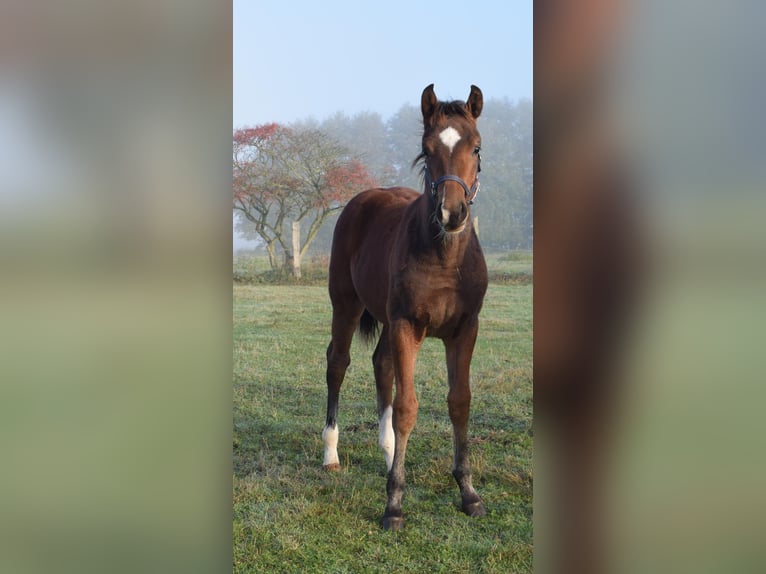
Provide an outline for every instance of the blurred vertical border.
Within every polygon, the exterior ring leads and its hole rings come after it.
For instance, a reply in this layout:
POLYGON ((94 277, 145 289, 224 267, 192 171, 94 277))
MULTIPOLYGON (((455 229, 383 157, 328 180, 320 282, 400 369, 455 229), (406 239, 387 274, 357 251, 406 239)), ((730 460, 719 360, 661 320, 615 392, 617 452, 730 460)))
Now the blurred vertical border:
POLYGON ((148 2, 23 2, 11 0, 0 7, 0 372, 0 572, 213 572, 231 569, 231 270, 230 155, 231 115, 231 7, 228 2, 163 0, 148 2))
POLYGON ((766 418, 760 413, 766 400, 763 326, 766 322, 766 216, 766 143, 762 105, 766 91, 766 46, 762 40, 765 5, 746 1, 702 3, 683 1, 557 0, 535 2, 535 189, 534 194, 535 572, 584 572, 765 572, 763 534, 766 530, 766 418))

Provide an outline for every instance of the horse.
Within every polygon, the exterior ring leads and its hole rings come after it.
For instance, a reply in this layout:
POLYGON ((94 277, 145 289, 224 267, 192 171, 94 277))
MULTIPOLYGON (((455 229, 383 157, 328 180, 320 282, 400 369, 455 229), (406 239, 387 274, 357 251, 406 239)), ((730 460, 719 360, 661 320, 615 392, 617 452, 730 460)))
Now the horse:
POLYGON ((418 405, 414 382, 415 360, 425 336, 440 338, 445 346, 448 377, 448 409, 453 429, 454 454, 452 472, 461 493, 461 511, 473 517, 486 515, 484 503, 473 487, 468 457, 468 424, 471 396, 469 380, 470 366, 479 324, 479 315, 488 284, 487 267, 472 221, 471 206, 479 190, 481 138, 475 123, 483 108, 482 90, 472 84, 467 101, 438 101, 432 83, 422 91, 421 106, 423 124, 422 149, 412 166, 422 165, 424 193, 401 187, 369 189, 358 194, 343 209, 334 231, 329 270, 329 293, 332 306, 331 341, 327 349, 327 411, 323 436, 325 469, 339 470, 337 421, 339 393, 350 358, 350 346, 356 329, 370 343, 380 331, 372 359, 376 386, 379 441, 387 465, 387 502, 380 526, 387 530, 400 530, 404 522, 401 504, 405 481, 405 458, 408 441, 417 419, 418 405), (394 381, 397 394, 391 400, 394 381))

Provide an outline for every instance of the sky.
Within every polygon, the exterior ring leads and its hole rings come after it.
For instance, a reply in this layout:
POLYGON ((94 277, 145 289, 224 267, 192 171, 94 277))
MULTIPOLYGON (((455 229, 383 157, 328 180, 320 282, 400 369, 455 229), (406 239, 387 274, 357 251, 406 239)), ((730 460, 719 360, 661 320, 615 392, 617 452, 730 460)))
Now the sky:
POLYGON ((339 111, 351 116, 364 111, 378 112, 385 122, 405 104, 418 106, 423 88, 433 82, 439 99, 467 99, 471 83, 480 87, 486 99, 509 99, 532 98, 532 0, 458 1, 389 0, 373 2, 344 0, 234 0, 233 47, 233 127, 274 122, 285 123, 312 118, 320 121, 339 111))

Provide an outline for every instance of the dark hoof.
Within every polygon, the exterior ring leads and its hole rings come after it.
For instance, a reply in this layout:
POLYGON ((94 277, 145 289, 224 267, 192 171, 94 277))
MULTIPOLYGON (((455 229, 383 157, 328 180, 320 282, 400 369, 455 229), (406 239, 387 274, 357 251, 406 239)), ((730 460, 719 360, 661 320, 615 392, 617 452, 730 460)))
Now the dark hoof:
POLYGON ((473 502, 463 504, 461 510, 466 514, 471 517, 480 517, 486 515, 486 511, 484 506, 481 500, 473 502))
POLYGON ((402 516, 384 516, 381 520, 381 525, 384 530, 398 531, 402 529, 404 521, 402 516))
POLYGON ((340 471, 341 467, 340 464, 336 463, 331 463, 333 464, 324 465, 323 468, 327 471, 335 472, 340 471))

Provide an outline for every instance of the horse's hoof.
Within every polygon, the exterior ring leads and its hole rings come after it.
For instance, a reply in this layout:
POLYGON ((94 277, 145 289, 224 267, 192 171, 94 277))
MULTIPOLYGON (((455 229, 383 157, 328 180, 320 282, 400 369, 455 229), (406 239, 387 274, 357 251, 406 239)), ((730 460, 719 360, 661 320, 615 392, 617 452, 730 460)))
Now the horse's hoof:
POLYGON ((332 463, 327 465, 323 465, 323 468, 327 471, 335 472, 340 471, 341 467, 339 463, 332 463))
POLYGON ((486 510, 481 500, 469 503, 462 505, 462 511, 467 515, 471 517, 480 517, 486 515, 486 510))
POLYGON ((384 516, 381 520, 381 525, 384 530, 398 531, 402 529, 404 522, 403 517, 399 516, 384 516))

